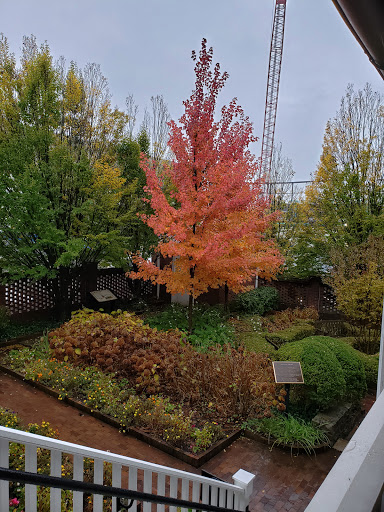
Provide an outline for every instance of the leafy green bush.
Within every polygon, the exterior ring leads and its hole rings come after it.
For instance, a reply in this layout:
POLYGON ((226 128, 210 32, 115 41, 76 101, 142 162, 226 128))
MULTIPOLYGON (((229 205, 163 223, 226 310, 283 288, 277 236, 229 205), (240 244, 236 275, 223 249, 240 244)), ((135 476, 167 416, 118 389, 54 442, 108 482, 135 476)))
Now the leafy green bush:
POLYGON ((311 423, 289 415, 287 416, 279 415, 275 417, 256 419, 251 419, 243 423, 242 427, 263 435, 267 436, 270 441, 273 441, 272 446, 277 445, 284 445, 293 447, 299 447, 303 449, 309 454, 313 451, 315 447, 329 443, 329 439, 324 432, 314 427, 311 423))
POLYGON ((284 343, 288 343, 306 338, 315 334, 315 327, 312 325, 303 321, 301 321, 295 325, 277 332, 269 333, 265 335, 265 339, 274 346, 281 347, 284 343))
POLYGON ((291 393, 291 399, 293 402, 300 403, 304 408, 308 406, 314 406, 320 409, 326 409, 345 396, 346 390, 346 384, 341 365, 336 356, 327 346, 317 339, 313 338, 308 338, 283 345, 277 352, 278 360, 297 361, 301 362, 304 380, 304 384, 293 385, 291 393))
POLYGON ((264 286, 259 288, 251 290, 247 292, 238 294, 231 305, 231 309, 244 313, 261 315, 278 307, 279 295, 277 290, 273 287, 264 286))
POLYGON ((376 389, 377 383, 378 373, 379 359, 379 355, 377 354, 372 355, 368 355, 360 351, 356 350, 356 353, 362 363, 364 367, 366 378, 367 387, 371 389, 376 389))
POLYGON ((171 304, 166 310, 155 315, 149 316, 144 319, 150 327, 165 331, 174 329, 178 329, 184 332, 186 337, 191 344, 200 349, 205 350, 211 346, 217 344, 222 345, 233 342, 234 337, 233 330, 230 325, 226 323, 224 312, 220 308, 199 304, 195 305, 193 315, 193 333, 188 336, 188 312, 187 308, 179 304, 171 304))
POLYGON ((341 366, 346 384, 346 391, 345 398, 358 399, 362 397, 367 392, 366 376, 363 364, 357 353, 357 351, 342 341, 331 337, 319 336, 309 338, 306 340, 318 340, 329 348, 337 358, 341 366))

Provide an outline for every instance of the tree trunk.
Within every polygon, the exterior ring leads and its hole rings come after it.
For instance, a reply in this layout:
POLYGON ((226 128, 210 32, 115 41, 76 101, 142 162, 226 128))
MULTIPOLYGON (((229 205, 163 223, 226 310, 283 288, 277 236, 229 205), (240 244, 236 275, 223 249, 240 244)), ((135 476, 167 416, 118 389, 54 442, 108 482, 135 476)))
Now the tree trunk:
POLYGON ((227 314, 229 310, 228 303, 228 299, 229 291, 227 283, 225 285, 225 294, 224 309, 227 314))
POLYGON ((192 334, 193 322, 192 323, 193 317, 193 298, 192 294, 189 295, 188 314, 188 333, 191 334, 192 334))

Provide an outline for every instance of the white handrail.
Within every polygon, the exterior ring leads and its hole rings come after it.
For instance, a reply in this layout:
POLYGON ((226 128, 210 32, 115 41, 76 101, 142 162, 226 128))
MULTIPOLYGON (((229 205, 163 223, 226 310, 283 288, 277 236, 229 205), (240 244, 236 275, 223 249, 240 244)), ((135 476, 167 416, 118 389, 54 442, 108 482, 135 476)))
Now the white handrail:
MULTIPOLYGON (((32 472, 35 472, 35 456, 37 448, 47 449, 51 451, 52 460, 56 460, 55 467, 50 471, 57 471, 57 453, 72 455, 74 462, 74 479, 82 480, 79 470, 84 458, 89 458, 95 460, 95 483, 99 483, 102 476, 102 466, 104 462, 111 463, 113 470, 112 479, 117 483, 121 482, 121 469, 125 467, 130 468, 129 480, 132 472, 132 480, 129 484, 129 489, 136 490, 137 480, 137 471, 141 470, 144 474, 144 486, 146 490, 152 489, 152 475, 157 473, 157 480, 162 489, 157 488, 158 495, 165 496, 165 488, 164 483, 167 476, 170 480, 171 493, 177 491, 177 483, 179 479, 183 484, 182 494, 186 498, 190 483, 195 496, 197 487, 201 485, 203 490, 203 503, 209 503, 209 494, 215 496, 221 491, 220 498, 220 506, 227 506, 223 501, 223 495, 227 496, 226 501, 234 500, 236 509, 244 510, 248 504, 250 495, 252 491, 254 475, 243 470, 238 471, 234 476, 236 485, 214 480, 210 478, 164 466, 92 448, 0 426, 0 466, 8 468, 8 449, 5 445, 10 442, 26 445, 26 467, 32 468, 32 472), (32 463, 28 458, 33 457, 32 463), (212 492, 208 493, 209 487, 212 492)), ((8 506, 8 486, 0 481, 0 510, 5 510, 5 502, 8 506)), ((36 509, 32 502, 35 498, 35 486, 28 486, 28 501, 25 512, 32 512, 36 509)), ((51 504, 58 509, 57 494, 53 493, 51 504)), ((95 502, 100 503, 94 510, 102 510, 102 501, 98 498, 95 502)), ((75 502, 80 503, 81 493, 77 493, 75 502)))

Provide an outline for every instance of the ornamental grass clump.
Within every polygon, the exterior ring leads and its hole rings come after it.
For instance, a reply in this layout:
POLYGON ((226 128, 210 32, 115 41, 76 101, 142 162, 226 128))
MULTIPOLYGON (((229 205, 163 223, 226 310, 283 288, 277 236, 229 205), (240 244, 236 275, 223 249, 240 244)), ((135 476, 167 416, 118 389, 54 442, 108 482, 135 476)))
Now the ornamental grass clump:
POLYGON ((295 448, 301 448, 308 454, 314 452, 314 448, 331 444, 325 433, 308 422, 302 419, 294 417, 291 415, 286 416, 280 415, 268 418, 251 419, 244 423, 242 427, 265 436, 271 444, 271 449, 276 445, 290 446, 292 451, 295 448))

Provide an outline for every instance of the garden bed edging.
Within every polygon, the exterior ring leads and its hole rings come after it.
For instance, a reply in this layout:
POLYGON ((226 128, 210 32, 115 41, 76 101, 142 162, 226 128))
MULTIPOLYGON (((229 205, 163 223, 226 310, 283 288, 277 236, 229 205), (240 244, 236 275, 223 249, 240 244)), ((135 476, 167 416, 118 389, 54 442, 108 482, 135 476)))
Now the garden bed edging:
MULTIPOLYGON (((207 450, 198 455, 192 454, 181 449, 172 446, 164 441, 145 432, 135 427, 128 427, 122 432, 126 435, 129 435, 150 445, 196 468, 198 468, 227 447, 238 438, 240 437, 242 430, 238 429, 223 439, 215 443, 207 450)), ((115 419, 97 410, 92 409, 81 402, 65 396, 61 401, 83 412, 90 415, 103 422, 113 427, 117 428, 121 431, 122 427, 120 423, 115 419)), ((0 365, 0 371, 20 380, 59 400, 61 394, 53 389, 33 380, 27 379, 21 374, 1 364, 0 365)))

